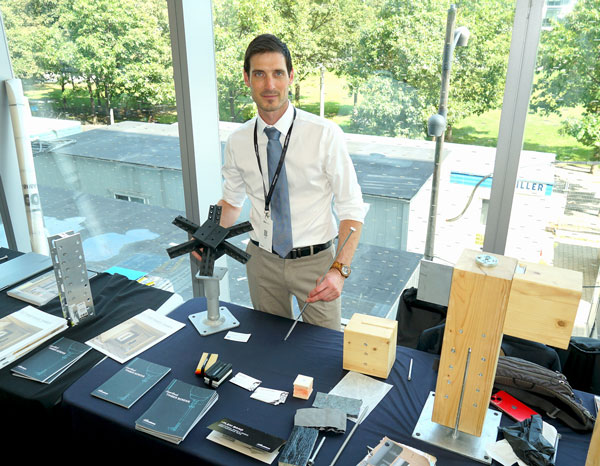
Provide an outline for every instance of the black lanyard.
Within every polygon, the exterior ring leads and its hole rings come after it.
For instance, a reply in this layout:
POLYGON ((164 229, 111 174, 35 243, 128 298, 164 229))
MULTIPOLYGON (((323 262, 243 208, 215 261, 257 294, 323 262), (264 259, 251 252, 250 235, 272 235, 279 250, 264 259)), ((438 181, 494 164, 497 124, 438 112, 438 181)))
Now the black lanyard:
POLYGON ((279 177, 285 158, 296 115, 296 109, 294 108, 293 120, 287 133, 278 165, 269 188, 269 192, 267 194, 264 182, 264 177, 260 160, 258 144, 257 129, 258 116, 255 123, 254 130, 254 147, 263 186, 263 190, 265 199, 265 212, 269 212, 269 207, 273 192, 279 177))

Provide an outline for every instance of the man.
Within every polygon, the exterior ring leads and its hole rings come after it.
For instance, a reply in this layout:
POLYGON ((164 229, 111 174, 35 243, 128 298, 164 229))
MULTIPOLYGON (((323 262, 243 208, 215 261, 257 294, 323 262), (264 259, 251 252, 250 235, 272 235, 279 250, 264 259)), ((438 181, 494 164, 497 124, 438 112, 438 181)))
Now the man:
POLYGON ((229 137, 225 151, 223 198, 218 203, 222 208, 221 224, 226 227, 233 225, 238 218, 246 195, 251 201, 250 221, 254 229, 247 250, 252 257, 247 264, 248 281, 253 308, 292 318, 292 294, 296 297, 301 308, 306 301, 310 303, 303 315, 306 322, 339 330, 341 317, 341 291, 359 240, 365 209, 355 172, 346 148, 341 129, 333 123, 293 107, 287 97, 294 75, 290 53, 286 45, 273 35, 265 34, 257 37, 249 44, 244 60, 244 80, 257 107, 258 116, 244 124, 229 137), (331 206, 332 198, 339 221, 339 245, 347 237, 351 227, 356 229, 341 252, 334 267, 327 271, 335 256, 333 243, 337 230, 331 206), (324 273, 323 282, 315 286, 324 273))

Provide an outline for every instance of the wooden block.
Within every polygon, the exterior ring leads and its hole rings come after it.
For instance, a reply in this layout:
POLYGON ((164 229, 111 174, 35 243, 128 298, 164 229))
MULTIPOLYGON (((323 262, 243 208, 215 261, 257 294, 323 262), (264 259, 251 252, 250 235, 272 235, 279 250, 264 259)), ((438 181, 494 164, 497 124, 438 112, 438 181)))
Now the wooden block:
POLYGON ((475 259, 482 251, 465 250, 454 268, 446 323, 436 389, 432 420, 437 423, 455 429, 469 347, 471 351, 465 386, 459 425, 460 431, 477 436, 481 434, 492 390, 513 274, 517 263, 515 259, 497 255, 498 265, 494 267, 485 267, 477 263, 475 259))
POLYGON ((294 426, 294 427, 279 457, 278 466, 306 466, 318 436, 318 429, 299 426, 294 426))
POLYGON ((600 423, 596 420, 594 427, 593 433, 591 439, 585 466, 596 466, 600 465, 600 427, 598 427, 600 423))
POLYGON ((582 292, 582 272, 558 268, 545 265, 519 261, 516 268, 512 284, 504 329, 505 334, 561 348, 568 348, 582 292))
POLYGON ((397 329, 397 321, 378 317, 355 313, 350 320, 344 331, 343 364, 344 369, 358 372, 383 378, 387 378, 395 361, 396 353, 397 329))
POLYGON ((294 385, 293 396, 298 398, 305 399, 309 398, 313 390, 313 378, 311 377, 299 374, 294 381, 294 385))

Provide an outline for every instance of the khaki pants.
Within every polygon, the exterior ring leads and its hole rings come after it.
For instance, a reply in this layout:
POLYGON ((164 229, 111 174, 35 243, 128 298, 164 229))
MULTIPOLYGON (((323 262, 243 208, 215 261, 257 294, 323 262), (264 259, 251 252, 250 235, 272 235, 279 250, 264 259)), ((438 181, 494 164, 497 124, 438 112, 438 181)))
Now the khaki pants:
MULTIPOLYGON (((327 272, 334 258, 334 246, 313 255, 295 259, 283 259, 276 255, 266 251, 249 241, 247 251, 252 256, 247 265, 248 282, 252 304, 255 309, 293 319, 292 296, 296 297, 300 310, 304 306, 307 295, 314 288, 319 277, 327 272)), ((309 304, 302 316, 304 322, 337 330, 341 330, 341 297, 331 302, 321 301, 309 304)))

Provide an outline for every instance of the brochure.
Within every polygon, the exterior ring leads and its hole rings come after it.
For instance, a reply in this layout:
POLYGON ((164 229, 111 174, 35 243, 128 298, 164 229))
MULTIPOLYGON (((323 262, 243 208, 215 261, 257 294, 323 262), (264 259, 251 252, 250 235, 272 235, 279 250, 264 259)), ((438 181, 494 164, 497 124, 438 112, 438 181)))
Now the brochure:
POLYGON ((115 374, 90 394, 106 401, 111 402, 128 409, 167 374, 171 369, 168 367, 153 363, 140 358, 135 358, 126 366, 122 368, 115 374))
POLYGON ((173 378, 169 385, 143 415, 136 420, 136 429, 177 444, 184 440, 191 430, 218 399, 218 395, 216 391, 189 384, 173 378))
MULTIPOLYGON (((41 306, 46 304, 50 301, 58 296, 58 289, 55 274, 53 270, 52 270, 17 287, 7 291, 7 295, 21 300, 37 306, 41 306)), ((88 271, 88 279, 90 279, 97 274, 94 272, 88 271)))
POLYGON ((27 353, 62 331, 67 328, 68 324, 66 319, 49 314, 39 310, 31 306, 27 306, 1 319, 0 320, 0 368, 4 367, 27 353))
POLYGON ((210 440, 268 464, 271 464, 278 454, 281 447, 285 442, 285 440, 232 420, 225 418, 208 426, 212 431, 206 438, 210 440))
POLYGON ((151 309, 147 309, 141 313, 88 341, 86 343, 111 358, 119 362, 124 363, 171 335, 185 326, 185 324, 159 314, 151 309))
POLYGON ((16 366, 11 369, 13 375, 48 384, 52 382, 88 352, 92 348, 84 344, 63 337, 53 343, 33 356, 26 359, 16 366))

